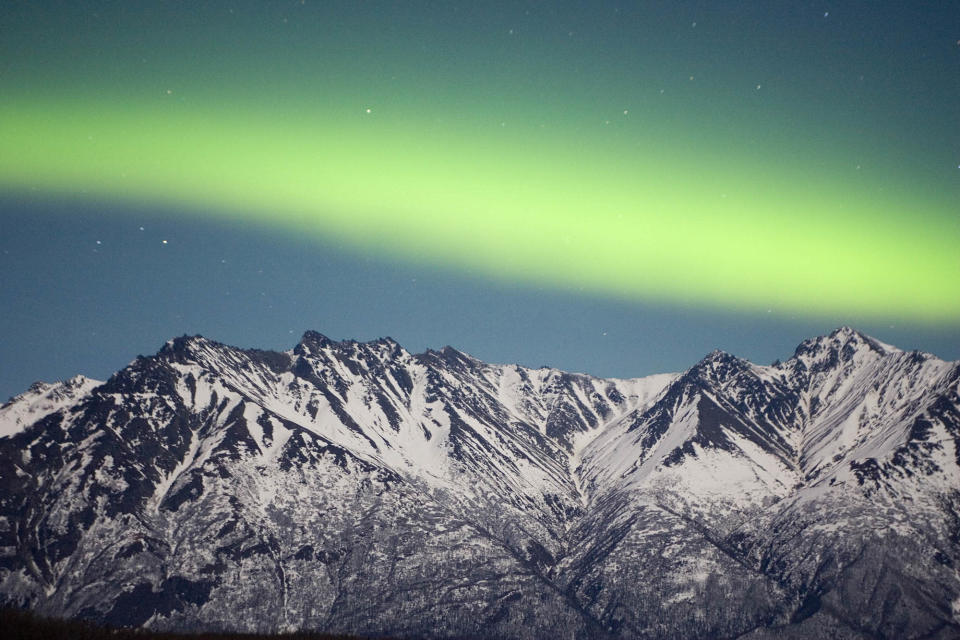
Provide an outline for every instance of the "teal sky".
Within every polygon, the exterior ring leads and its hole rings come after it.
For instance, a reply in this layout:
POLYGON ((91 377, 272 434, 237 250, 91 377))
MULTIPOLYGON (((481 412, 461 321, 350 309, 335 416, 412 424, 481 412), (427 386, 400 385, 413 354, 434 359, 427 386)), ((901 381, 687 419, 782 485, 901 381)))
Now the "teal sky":
MULTIPOLYGON (((960 11, 955 3, 834 2, 306 2, 10 2, 0 7, 0 239, 4 247, 0 303, 31 314, 8 314, 1 353, 0 395, 15 393, 32 380, 73 373, 36 334, 100 336, 68 365, 98 376, 177 333, 200 333, 246 346, 289 347, 282 337, 310 328, 339 337, 409 336, 414 348, 452 343, 481 357, 552 364, 604 375, 637 375, 686 366, 717 345, 762 359, 784 356, 804 335, 851 323, 906 348, 925 348, 956 359, 960 318, 960 11), (282 295, 273 309, 238 313, 218 295, 194 293, 225 288, 211 273, 203 245, 181 244, 175 265, 132 251, 149 235, 138 227, 173 229, 182 238, 231 238, 235 246, 256 246, 260 261, 280 263, 293 251, 333 257, 285 275, 310 305, 282 295), (129 310, 133 299, 125 286, 98 301, 104 327, 78 299, 69 307, 57 279, 26 288, 38 259, 56 272, 95 250, 103 261, 88 282, 71 275, 72 290, 98 289, 107 279, 176 277, 184 299, 136 297, 137 308, 158 319, 170 304, 192 307, 181 320, 148 321, 129 310), (553 320, 554 332, 504 317, 542 318, 546 309, 581 320, 553 320), (400 271, 434 292, 426 299, 401 294, 400 271), (449 303, 470 299, 485 302, 465 317, 449 312, 449 303), (81 239, 80 222, 93 238, 123 228, 110 247, 81 239), (351 302, 328 301, 320 285, 333 280, 351 302), (22 365, 24 345, 31 345, 36 361, 22 365), (625 328, 615 345, 605 325, 625 328), (396 299, 390 310, 379 309, 373 299, 396 299), (514 357, 501 347, 521 342, 514 357), (504 335, 520 326, 523 340, 504 335)), ((238 266, 230 295, 265 297, 288 286, 279 277, 260 283, 238 266)))

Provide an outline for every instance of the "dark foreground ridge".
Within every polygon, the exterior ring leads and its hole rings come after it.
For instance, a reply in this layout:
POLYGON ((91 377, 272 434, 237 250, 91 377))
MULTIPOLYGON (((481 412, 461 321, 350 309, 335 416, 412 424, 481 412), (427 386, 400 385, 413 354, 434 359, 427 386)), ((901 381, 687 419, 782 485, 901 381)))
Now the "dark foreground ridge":
POLYGON ((373 640, 356 636, 313 633, 294 633, 267 635, 263 634, 228 633, 201 633, 193 634, 156 632, 144 629, 117 628, 98 625, 90 621, 78 620, 61 620, 41 617, 29 611, 5 607, 0 609, 0 627, 4 640, 373 640))

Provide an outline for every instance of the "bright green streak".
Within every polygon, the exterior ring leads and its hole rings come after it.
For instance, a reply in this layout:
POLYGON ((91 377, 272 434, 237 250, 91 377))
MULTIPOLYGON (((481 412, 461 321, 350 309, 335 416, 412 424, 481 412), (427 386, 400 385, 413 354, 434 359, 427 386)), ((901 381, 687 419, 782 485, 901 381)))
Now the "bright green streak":
POLYGON ((454 267, 483 276, 623 297, 820 315, 840 313, 952 323, 960 320, 960 237, 949 205, 895 183, 881 192, 815 171, 811 158, 773 159, 739 155, 718 140, 693 143, 658 134, 632 136, 543 132, 535 127, 501 127, 466 117, 441 126, 428 118, 306 107, 270 108, 239 102, 114 101, 94 97, 67 100, 42 97, 7 99, 0 104, 0 189, 34 189, 133 201, 146 200, 205 210, 339 241, 399 258, 454 267))

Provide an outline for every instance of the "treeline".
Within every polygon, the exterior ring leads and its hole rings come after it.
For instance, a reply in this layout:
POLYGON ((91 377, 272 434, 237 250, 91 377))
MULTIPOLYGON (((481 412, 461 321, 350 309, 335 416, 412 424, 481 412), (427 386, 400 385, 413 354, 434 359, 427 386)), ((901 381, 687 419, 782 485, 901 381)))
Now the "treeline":
POLYGON ((140 629, 113 628, 101 626, 88 621, 76 620, 62 620, 43 618, 29 611, 12 608, 0 608, 0 635, 6 640, 235 640, 360 640, 357 636, 335 635, 316 633, 290 633, 273 635, 234 633, 203 633, 193 634, 156 632, 140 629))

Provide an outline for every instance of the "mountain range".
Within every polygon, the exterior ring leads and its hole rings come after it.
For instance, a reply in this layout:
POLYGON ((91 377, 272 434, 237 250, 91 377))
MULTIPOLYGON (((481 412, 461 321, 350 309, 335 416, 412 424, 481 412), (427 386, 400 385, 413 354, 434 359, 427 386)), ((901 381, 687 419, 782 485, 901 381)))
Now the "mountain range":
POLYGON ((923 352, 903 351, 845 327, 799 344, 791 359, 763 367, 716 350, 685 372, 624 380, 482 362, 451 347, 413 355, 391 339, 338 342, 311 331, 289 352, 238 349, 197 336, 172 339, 154 356, 139 357, 104 383, 83 377, 35 385, 0 408, 0 601, 45 615, 161 630, 277 632, 299 630, 410 638, 746 638, 960 638, 960 365, 923 352))

